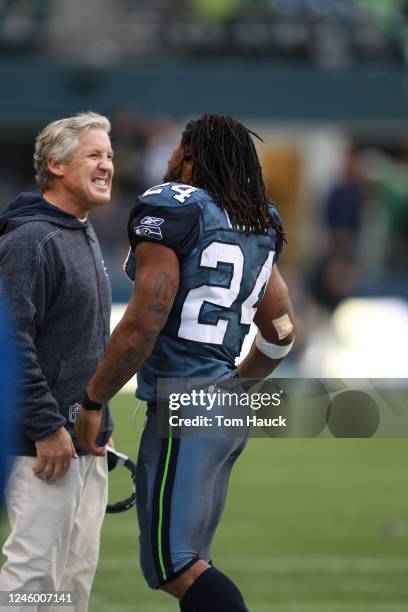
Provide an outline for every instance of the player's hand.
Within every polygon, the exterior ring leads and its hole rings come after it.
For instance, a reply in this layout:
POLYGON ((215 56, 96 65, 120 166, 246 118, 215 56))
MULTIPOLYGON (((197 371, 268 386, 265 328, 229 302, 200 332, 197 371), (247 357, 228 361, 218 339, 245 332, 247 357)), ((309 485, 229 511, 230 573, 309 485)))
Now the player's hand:
POLYGON ((78 441, 83 450, 97 456, 105 456, 105 448, 97 446, 96 440, 101 428, 102 418, 102 411, 88 410, 81 406, 77 414, 75 425, 75 430, 78 441))
POLYGON ((46 480, 54 481, 66 474, 70 467, 71 459, 78 458, 70 435, 63 426, 59 430, 35 442, 37 457, 33 469, 34 474, 39 478, 46 480))

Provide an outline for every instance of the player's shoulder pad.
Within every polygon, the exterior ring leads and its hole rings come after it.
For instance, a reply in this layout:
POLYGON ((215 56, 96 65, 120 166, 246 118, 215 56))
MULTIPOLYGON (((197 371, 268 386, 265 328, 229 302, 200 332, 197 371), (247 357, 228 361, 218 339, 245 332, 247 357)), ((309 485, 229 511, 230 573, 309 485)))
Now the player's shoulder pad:
POLYGON ((196 204, 204 199, 210 198, 205 190, 182 183, 176 182, 169 182, 149 188, 138 198, 139 203, 147 204, 154 206, 180 207, 192 204, 196 204))
POLYGON ((270 213, 280 227, 283 228, 283 222, 278 210, 275 204, 269 201, 268 205, 268 209, 270 213))
POLYGON ((268 205, 268 209, 275 222, 276 226, 276 230, 274 230, 275 238, 275 262, 277 262, 280 255, 283 249, 284 244, 286 241, 284 237, 283 222, 275 204, 269 201, 268 205))

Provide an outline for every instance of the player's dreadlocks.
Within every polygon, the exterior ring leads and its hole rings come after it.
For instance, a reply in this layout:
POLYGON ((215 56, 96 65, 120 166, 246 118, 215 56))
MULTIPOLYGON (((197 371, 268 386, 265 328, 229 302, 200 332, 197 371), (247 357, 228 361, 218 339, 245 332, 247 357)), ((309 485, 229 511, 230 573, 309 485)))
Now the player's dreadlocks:
POLYGON ((183 132, 181 142, 185 149, 185 158, 191 157, 193 168, 192 183, 205 189, 228 215, 234 227, 244 227, 247 233, 252 232, 265 233, 271 226, 275 228, 280 239, 284 239, 283 229, 278 220, 269 212, 267 204, 268 200, 257 154, 251 135, 262 141, 259 136, 231 117, 206 113, 198 119, 190 121, 183 132))

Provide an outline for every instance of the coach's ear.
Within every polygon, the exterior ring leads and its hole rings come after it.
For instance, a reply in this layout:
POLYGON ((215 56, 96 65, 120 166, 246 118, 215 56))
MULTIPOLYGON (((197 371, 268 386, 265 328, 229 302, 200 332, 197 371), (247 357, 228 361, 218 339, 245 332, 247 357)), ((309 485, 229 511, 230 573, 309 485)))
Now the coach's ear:
POLYGON ((64 174, 63 167, 64 163, 50 156, 47 160, 47 165, 49 172, 53 175, 61 178, 64 174))

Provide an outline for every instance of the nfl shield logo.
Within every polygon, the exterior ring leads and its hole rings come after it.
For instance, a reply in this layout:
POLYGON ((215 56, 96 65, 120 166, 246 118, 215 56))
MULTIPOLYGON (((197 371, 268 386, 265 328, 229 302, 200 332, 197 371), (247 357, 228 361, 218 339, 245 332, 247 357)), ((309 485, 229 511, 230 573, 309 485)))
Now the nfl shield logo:
POLYGON ((68 418, 69 422, 74 423, 75 423, 77 414, 80 408, 80 404, 79 403, 75 403, 71 405, 70 404, 68 411, 68 418))

